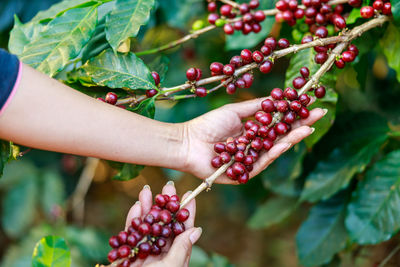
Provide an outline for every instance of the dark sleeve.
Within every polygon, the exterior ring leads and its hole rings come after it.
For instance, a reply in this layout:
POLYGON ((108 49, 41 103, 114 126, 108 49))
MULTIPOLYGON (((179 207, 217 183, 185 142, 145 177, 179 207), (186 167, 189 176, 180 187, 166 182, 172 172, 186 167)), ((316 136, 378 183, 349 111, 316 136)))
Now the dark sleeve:
POLYGON ((0 112, 5 106, 5 105, 12 94, 13 94, 14 86, 18 78, 19 70, 19 66, 20 64, 18 58, 15 56, 10 54, 4 50, 0 48, 0 112))

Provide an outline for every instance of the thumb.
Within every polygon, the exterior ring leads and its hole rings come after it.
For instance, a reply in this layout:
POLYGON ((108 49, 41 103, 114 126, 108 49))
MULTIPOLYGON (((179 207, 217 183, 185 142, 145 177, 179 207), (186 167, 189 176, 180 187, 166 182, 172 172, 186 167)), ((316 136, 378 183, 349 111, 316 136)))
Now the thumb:
POLYGON ((192 249, 192 245, 200 238, 202 232, 202 228, 193 228, 188 230, 176 237, 164 261, 169 266, 184 266, 187 258, 190 254, 192 249))

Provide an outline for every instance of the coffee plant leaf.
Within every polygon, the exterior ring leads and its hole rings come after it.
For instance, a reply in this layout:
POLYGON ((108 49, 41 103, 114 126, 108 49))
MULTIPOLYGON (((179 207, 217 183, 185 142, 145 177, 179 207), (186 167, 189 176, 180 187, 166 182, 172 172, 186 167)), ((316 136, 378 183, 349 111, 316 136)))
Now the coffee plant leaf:
POLYGON ((346 219, 346 226, 352 241, 362 244, 376 244, 390 239, 393 235, 397 233, 400 228, 400 167, 399 163, 400 159, 400 149, 389 154, 381 160, 373 165, 366 173, 365 178, 359 182, 356 189, 353 193, 351 201, 348 207, 346 219))
POLYGON ((10 52, 16 55, 21 55, 24 49, 24 47, 37 37, 37 36, 45 27, 43 24, 30 22, 23 25, 15 14, 14 19, 14 27, 10 33, 10 37, 9 41, 8 48, 10 52))
POLYGON ((105 27, 106 17, 104 17, 100 20, 99 20, 92 37, 85 47, 84 48, 82 52, 82 62, 85 63, 90 59, 95 57, 101 53, 102 51, 106 50, 111 47, 110 46, 106 38, 105 27))
POLYGON ((201 16, 204 12, 204 6, 202 1, 192 0, 170 0, 166 1, 158 1, 158 11, 168 24, 170 26, 187 30, 188 24, 193 18, 201 16))
POLYGON ((136 107, 132 108, 128 107, 127 110, 134 112, 147 117, 150 118, 154 119, 155 113, 155 102, 154 98, 150 98, 143 101, 136 107))
POLYGON ((80 6, 83 4, 92 3, 95 1, 89 0, 64 0, 60 2, 51 6, 49 9, 38 12, 32 19, 31 22, 45 22, 51 20, 65 12, 69 10, 78 6, 80 6))
MULTIPOLYGON (((335 119, 336 107, 338 96, 334 90, 337 76, 333 71, 325 74, 320 81, 322 85, 326 87, 327 91, 326 96, 321 99, 317 99, 311 107, 312 108, 318 107, 328 109, 328 113, 323 118, 316 122, 313 126, 316 130, 311 136, 305 139, 305 143, 309 149, 320 140, 328 131, 333 124, 335 119)), ((314 59, 315 53, 313 49, 305 49, 293 55, 286 73, 285 82, 285 87, 293 87, 292 82, 295 78, 300 76, 299 69, 304 66, 309 68, 311 76, 316 73, 320 67, 320 65, 316 64, 314 59)))
POLYGON ((269 165, 267 169, 260 174, 264 185, 268 189, 269 189, 278 194, 289 197, 297 197, 300 195, 302 187, 302 182, 297 179, 303 171, 303 167, 302 163, 305 155, 306 155, 306 147, 303 141, 288 151, 283 155, 277 158, 274 162, 269 165))
POLYGON ((32 267, 65 267, 71 265, 71 254, 69 249, 65 241, 62 237, 56 236, 48 236, 41 239, 36 245, 33 252, 32 259, 32 267))
POLYGON ((258 206, 254 214, 250 218, 248 222, 249 227, 255 229, 266 228, 272 225, 278 224, 279 223, 291 215, 293 211, 297 208, 298 198, 292 198, 280 196, 275 198, 267 200, 264 204, 258 206))
MULTIPOLYGON (((270 32, 275 22, 275 18, 272 16, 267 16, 265 20, 260 23, 262 30, 258 33, 254 33, 252 32, 247 35, 243 35, 241 31, 236 31, 231 35, 226 35, 226 39, 225 50, 234 50, 254 47, 266 38, 270 32)), ((260 0, 260 10, 262 10, 274 8, 274 1, 266 0, 260 0)))
POLYGON ((97 22, 97 5, 87 7, 71 9, 60 16, 51 21, 36 38, 26 45, 20 57, 21 61, 52 77, 63 69, 68 64, 70 60, 78 56, 82 49, 90 39, 95 29, 97 22))
POLYGON ((8 236, 15 238, 23 236, 33 222, 36 214, 36 204, 38 203, 39 195, 39 189, 37 179, 37 174, 33 172, 24 174, 21 180, 8 189, 6 193, 4 193, 2 201, 2 212, 1 221, 3 229, 8 236))
POLYGON ((154 0, 117 0, 114 8, 108 16, 107 14, 106 25, 106 37, 109 43, 115 52, 116 52, 118 48, 122 42, 129 38, 136 37, 139 31, 141 26, 146 24, 148 21, 150 16, 150 12, 154 5, 154 0))
POLYGON ((154 59, 150 64, 149 62, 149 68, 153 71, 157 72, 159 74, 160 78, 160 82, 163 82, 168 71, 169 66, 170 62, 169 58, 165 56, 158 56, 158 57, 154 59))
POLYGON ((156 87, 150 71, 140 58, 136 57, 133 53, 130 52, 126 54, 114 53, 111 49, 107 49, 97 56, 91 59, 82 66, 82 68, 89 77, 99 86, 106 86, 112 88, 128 88, 132 90, 137 89, 155 89, 156 87))
POLYGON ((115 180, 124 181, 128 181, 137 177, 144 168, 144 166, 140 165, 123 163, 119 163, 118 165, 114 163, 112 166, 113 167, 118 170, 118 173, 111 179, 115 180))
POLYGON ((400 47, 400 28, 397 28, 394 24, 390 24, 387 29, 384 36, 383 37, 380 41, 380 44, 383 52, 386 57, 389 66, 396 71, 397 75, 397 80, 400 81, 400 57, 398 57, 398 47, 400 47))
POLYGON ((302 224, 296 236, 296 242, 298 255, 301 266, 318 266, 324 264, 329 263, 337 252, 341 251, 345 247, 348 236, 346 230, 344 222, 349 195, 349 190, 344 190, 339 192, 329 199, 320 202, 312 208, 307 219, 302 224))
POLYGON ((16 146, 11 142, 0 140, 0 178, 2 177, 4 169, 7 163, 13 160, 16 160, 19 152, 19 147, 16 146))
POLYGON ((397 24, 395 25, 400 25, 400 0, 392 0, 391 3, 391 9, 395 23, 397 24))
POLYGON ((326 148, 331 147, 331 151, 325 151, 327 156, 319 160, 315 168, 307 177, 301 197, 301 201, 306 201, 315 202, 321 199, 326 199, 330 197, 342 188, 346 187, 354 175, 364 170, 372 158, 379 150, 382 145, 388 138, 387 134, 388 130, 387 122, 379 116, 376 116, 372 113, 363 113, 353 116, 348 116, 347 122, 344 117, 333 130, 329 140, 324 140, 330 144, 325 145, 326 148))
POLYGON ((350 13, 347 19, 346 20, 346 24, 349 25, 354 24, 357 20, 357 19, 361 18, 360 9, 362 8, 353 8, 350 13))

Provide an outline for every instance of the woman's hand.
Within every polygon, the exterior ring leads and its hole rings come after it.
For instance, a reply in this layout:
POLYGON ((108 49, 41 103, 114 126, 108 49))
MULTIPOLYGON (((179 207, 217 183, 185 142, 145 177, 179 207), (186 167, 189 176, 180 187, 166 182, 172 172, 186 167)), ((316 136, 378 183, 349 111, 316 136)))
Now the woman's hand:
MULTIPOLYGON (((256 99, 239 103, 226 105, 220 108, 207 113, 184 124, 184 137, 183 154, 186 158, 184 171, 189 172, 202 179, 206 178, 212 174, 216 169, 211 166, 210 161, 215 155, 213 145, 218 142, 225 142, 228 137, 236 137, 243 134, 242 120, 247 117, 251 116, 260 109, 260 105, 264 99, 256 99)), ((260 158, 254 165, 254 169, 249 173, 252 178, 263 170, 277 158, 291 147, 313 133, 314 129, 309 127, 310 126, 325 115, 326 111, 319 108, 314 108, 307 119, 297 121, 292 125, 292 129, 289 134, 282 138, 272 147, 270 151, 263 153, 260 158)), ((217 183, 234 184, 238 183, 230 179, 224 174, 216 180, 217 183)))
MULTIPOLYGON (((188 267, 193 243, 194 244, 199 239, 202 232, 201 228, 195 228, 194 224, 196 209, 195 199, 194 199, 185 206, 190 212, 190 216, 187 221, 184 222, 186 231, 176 237, 172 244, 170 242, 162 249, 163 251, 160 255, 156 256, 152 255, 144 260, 137 260, 129 267, 136 267, 140 266, 151 267, 188 267)), ((138 217, 142 217, 149 212, 153 203, 152 193, 150 187, 145 186, 139 195, 139 201, 133 205, 128 214, 126 222, 125 230, 127 230, 133 218, 138 217)), ((168 182, 163 188, 162 193, 171 196, 176 194, 175 188, 172 182, 168 182)), ((187 192, 182 199, 184 199, 188 194, 187 192)))

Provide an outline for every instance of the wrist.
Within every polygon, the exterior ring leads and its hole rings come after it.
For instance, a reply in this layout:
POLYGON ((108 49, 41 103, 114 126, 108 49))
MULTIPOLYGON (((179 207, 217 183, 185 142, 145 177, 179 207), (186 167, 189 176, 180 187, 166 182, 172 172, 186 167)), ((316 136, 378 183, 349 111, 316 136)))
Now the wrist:
POLYGON ((173 123, 168 124, 168 128, 167 132, 168 132, 166 141, 168 145, 166 156, 166 165, 165 167, 173 169, 182 171, 186 171, 188 165, 187 161, 188 149, 187 150, 188 144, 188 136, 187 131, 188 127, 187 123, 173 123))

